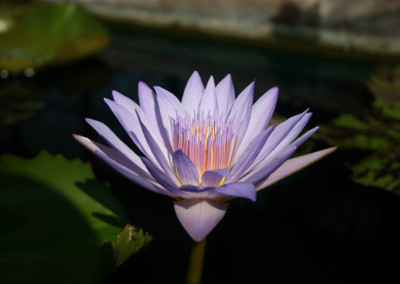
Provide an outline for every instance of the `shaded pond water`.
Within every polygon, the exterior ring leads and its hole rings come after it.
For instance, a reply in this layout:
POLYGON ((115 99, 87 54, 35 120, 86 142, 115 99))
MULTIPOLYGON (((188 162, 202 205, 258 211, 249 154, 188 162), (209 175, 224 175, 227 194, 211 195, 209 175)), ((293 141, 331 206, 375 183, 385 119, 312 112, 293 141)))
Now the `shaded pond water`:
MULTIPOLYGON (((276 111, 278 119, 299 113, 310 107, 313 114, 309 127, 324 123, 343 113, 355 114, 371 107, 373 96, 364 85, 376 67, 375 63, 317 57, 311 55, 287 53, 269 49, 206 39, 128 30, 112 27, 113 40, 109 48, 98 56, 58 68, 40 70, 33 78, 11 77, 0 81, 0 154, 11 153, 25 157, 34 157, 44 148, 52 154, 61 154, 69 158, 77 157, 92 163, 98 179, 110 182, 113 192, 121 201, 131 223, 148 231, 156 237, 149 249, 123 267, 114 278, 114 283, 131 283, 132 279, 138 279, 142 283, 183 283, 189 254, 190 240, 177 220, 170 199, 139 188, 111 170, 72 138, 72 132, 101 140, 84 121, 87 116, 104 122, 129 145, 133 145, 104 102, 103 97, 111 98, 111 90, 115 89, 137 101, 137 84, 140 79, 152 87, 158 85, 180 96, 191 73, 197 69, 205 82, 211 74, 219 81, 229 72, 232 76, 237 94, 256 78, 256 98, 273 86, 280 86, 280 94, 276 111)), ((233 200, 224 219, 209 236, 203 277, 204 283, 399 283, 398 263, 391 261, 398 257, 399 221, 399 196, 370 187, 354 184, 347 164, 362 158, 365 153, 340 150, 303 171, 259 193, 256 203, 240 199, 233 200)), ((302 151, 318 150, 328 146, 319 140, 310 140, 302 147, 302 151)))

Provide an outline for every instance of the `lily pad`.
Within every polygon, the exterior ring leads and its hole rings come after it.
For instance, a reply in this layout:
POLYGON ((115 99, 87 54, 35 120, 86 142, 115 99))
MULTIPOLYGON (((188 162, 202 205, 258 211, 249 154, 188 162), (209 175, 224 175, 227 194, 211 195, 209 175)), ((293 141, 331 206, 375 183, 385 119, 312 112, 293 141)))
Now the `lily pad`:
POLYGON ((394 193, 400 194, 400 95, 400 66, 394 69, 386 68, 379 69, 377 75, 373 76, 368 84, 369 87, 376 97, 375 106, 372 110, 362 113, 356 116, 343 115, 334 120, 328 125, 321 127, 317 137, 326 141, 331 144, 337 145, 343 148, 363 150, 373 152, 357 164, 352 165, 354 180, 359 183, 378 187, 394 193))
POLYGON ((10 155, 3 155, 0 160, 0 219, 2 226, 2 232, 0 236, 0 271, 2 283, 88 283, 90 271, 95 267, 95 261, 100 245, 109 240, 114 240, 121 228, 119 224, 123 223, 122 210, 117 201, 112 195, 108 185, 96 181, 90 165, 83 163, 77 159, 69 160, 61 156, 53 156, 46 152, 42 152, 33 159, 25 159, 10 155), (113 226, 107 220, 113 220, 113 226))
POLYGON ((103 24, 85 12, 80 6, 71 3, 63 4, 55 4, 44 2, 35 2, 29 5, 19 6, 7 4, 0 5, 0 69, 6 70, 10 73, 17 73, 35 69, 43 66, 54 65, 79 59, 99 52, 105 48, 108 44, 110 39, 108 32, 103 24))

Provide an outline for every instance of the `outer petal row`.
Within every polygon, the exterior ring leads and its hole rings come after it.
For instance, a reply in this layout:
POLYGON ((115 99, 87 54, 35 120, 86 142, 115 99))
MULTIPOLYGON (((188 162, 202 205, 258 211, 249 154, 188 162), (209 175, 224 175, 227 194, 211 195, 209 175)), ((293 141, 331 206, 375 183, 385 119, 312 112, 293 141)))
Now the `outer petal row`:
POLYGON ((116 151, 106 146, 82 136, 78 135, 74 135, 74 138, 77 140, 87 148, 98 156, 117 171, 124 176, 139 185, 147 189, 161 194, 170 196, 174 196, 174 194, 166 189, 161 187, 158 183, 153 180, 142 177, 136 170, 135 166, 129 161, 123 157, 116 151))
POLYGON ((186 199, 188 200, 178 201, 174 202, 174 208, 179 221, 187 232, 192 238, 194 240, 198 242, 202 241, 215 227, 224 216, 228 207, 227 203, 220 202, 212 200, 196 199, 186 199))

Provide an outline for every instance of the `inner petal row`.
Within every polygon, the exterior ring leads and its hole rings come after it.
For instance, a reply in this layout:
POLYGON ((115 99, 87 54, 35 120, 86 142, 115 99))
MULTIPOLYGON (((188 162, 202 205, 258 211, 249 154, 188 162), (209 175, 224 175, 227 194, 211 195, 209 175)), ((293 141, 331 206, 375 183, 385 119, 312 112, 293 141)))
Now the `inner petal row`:
POLYGON ((172 145, 174 151, 181 150, 195 165, 200 178, 205 171, 210 170, 226 168, 230 168, 237 145, 237 136, 233 128, 233 123, 227 121, 221 117, 219 118, 209 114, 206 116, 198 114, 193 118, 187 114, 183 117, 178 115, 175 119, 171 119, 172 128, 172 145))

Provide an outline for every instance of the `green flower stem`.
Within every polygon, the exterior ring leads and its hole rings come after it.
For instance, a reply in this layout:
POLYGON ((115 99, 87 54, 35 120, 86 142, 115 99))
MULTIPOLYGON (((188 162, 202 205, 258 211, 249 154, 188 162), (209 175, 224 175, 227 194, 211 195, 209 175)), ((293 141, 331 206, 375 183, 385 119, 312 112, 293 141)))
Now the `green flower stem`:
POLYGON ((199 242, 195 242, 193 241, 191 249, 191 254, 190 256, 188 269, 186 283, 189 284, 200 284, 201 282, 202 268, 203 268, 204 258, 206 243, 206 239, 202 240, 204 241, 199 242))

